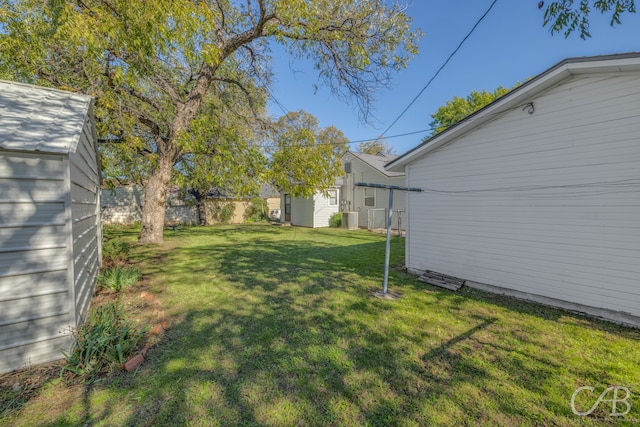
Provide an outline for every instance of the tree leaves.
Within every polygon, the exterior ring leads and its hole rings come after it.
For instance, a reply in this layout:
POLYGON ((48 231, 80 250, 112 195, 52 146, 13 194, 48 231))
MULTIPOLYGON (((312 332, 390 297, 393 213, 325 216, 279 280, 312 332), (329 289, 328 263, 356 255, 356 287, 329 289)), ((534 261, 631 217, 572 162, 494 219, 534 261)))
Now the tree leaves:
MULTIPOLYGON (((132 179, 145 181, 155 190, 146 193, 141 239, 148 242, 162 241, 162 233, 161 214, 150 215, 147 209, 162 209, 171 169, 182 162, 206 170, 184 169, 177 173, 185 179, 190 175, 198 187, 215 178, 213 170, 234 165, 233 177, 248 169, 234 160, 252 161, 256 136, 265 121, 265 95, 270 79, 267 38, 285 44, 292 55, 314 60, 321 80, 339 97, 359 106, 362 118, 366 121, 375 91, 388 83, 392 72, 401 68, 416 54, 419 31, 410 31, 411 20, 398 5, 388 6, 384 0, 199 0, 0 0, 0 77, 86 93, 96 98, 95 112, 100 140, 114 146, 103 149, 104 169, 112 180, 132 179), (226 162, 223 154, 240 150, 226 162), (221 157, 217 160, 195 158, 200 155, 221 157), (237 120, 227 120, 226 115, 233 115, 237 120), (143 239, 143 233, 155 233, 143 239)), ((291 149, 290 160, 281 159, 296 176, 307 176, 304 192, 320 188, 331 179, 325 177, 309 178, 310 174, 334 170, 331 150, 320 144, 315 144, 319 162, 313 165, 301 150, 291 149)), ((293 141, 316 141, 322 137, 320 130, 313 134, 280 135, 293 141)), ((259 169, 259 161, 250 168, 259 169)))
POLYGON ((267 173, 268 179, 276 188, 295 197, 310 197, 319 190, 323 191, 336 185, 336 179, 342 175, 341 162, 341 157, 347 149, 347 139, 341 131, 332 126, 323 129, 319 128, 317 119, 310 114, 303 111, 298 111, 282 116, 275 124, 272 137, 273 145, 270 149, 270 166, 267 173))
POLYGON ((577 1, 571 0, 552 1, 544 12, 544 25, 549 27, 552 34, 563 32, 566 39, 575 31, 578 31, 580 37, 584 39, 591 37, 590 30, 590 14, 594 11, 604 14, 610 14, 610 26, 621 24, 621 15, 625 13, 636 13, 635 0, 581 0, 577 1))
POLYGON ((451 100, 446 102, 444 106, 439 107, 437 111, 430 116, 434 119, 430 124, 432 129, 432 135, 439 133, 463 119, 469 115, 482 108, 501 96, 507 93, 511 90, 500 86, 492 92, 482 91, 472 91, 466 98, 455 97, 451 100))

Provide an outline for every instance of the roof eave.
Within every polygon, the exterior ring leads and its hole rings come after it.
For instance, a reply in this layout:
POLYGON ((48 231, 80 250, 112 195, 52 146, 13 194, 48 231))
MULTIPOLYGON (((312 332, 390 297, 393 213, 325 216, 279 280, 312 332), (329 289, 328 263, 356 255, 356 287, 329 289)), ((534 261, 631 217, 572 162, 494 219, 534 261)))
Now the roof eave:
POLYGON ((442 132, 428 139, 387 164, 384 168, 389 171, 402 172, 411 161, 428 153, 493 119, 495 115, 505 112, 518 106, 527 104, 527 100, 571 77, 578 74, 613 72, 625 72, 640 71, 640 54, 636 53, 613 55, 597 57, 571 58, 559 63, 474 113, 442 132))

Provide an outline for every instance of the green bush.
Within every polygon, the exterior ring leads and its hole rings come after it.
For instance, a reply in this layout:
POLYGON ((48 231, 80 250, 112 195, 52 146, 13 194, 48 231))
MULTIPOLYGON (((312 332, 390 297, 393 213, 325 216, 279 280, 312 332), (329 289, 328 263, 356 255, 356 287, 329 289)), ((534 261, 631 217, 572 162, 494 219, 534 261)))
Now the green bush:
POLYGON ((117 369, 124 364, 141 342, 144 337, 145 331, 137 328, 127 320, 123 309, 118 303, 108 303, 100 306, 91 308, 85 323, 79 328, 73 331, 75 342, 69 354, 65 354, 67 365, 62 368, 61 374, 67 371, 83 377, 88 382, 92 382, 97 375, 117 369))
POLYGON ((260 222, 264 221, 268 219, 268 206, 266 200, 259 198, 253 198, 249 207, 245 211, 244 216, 245 222, 260 222))
POLYGON ((330 227, 338 228, 341 227, 342 223, 342 214, 341 212, 337 212, 333 214, 332 214, 329 220, 330 227))
POLYGON ((99 289, 105 289, 117 292, 121 291, 121 290, 134 284, 140 280, 141 274, 137 268, 129 266, 122 267, 116 264, 114 267, 108 268, 99 274, 98 279, 98 285, 99 289))
POLYGON ((106 265, 114 265, 120 263, 124 263, 127 259, 128 256, 131 249, 131 244, 119 238, 109 240, 104 243, 102 249, 103 263, 106 265))
POLYGON ((233 217, 235 210, 235 204, 232 202, 224 202, 220 201, 212 203, 208 209, 208 213, 209 211, 214 222, 229 223, 233 217))

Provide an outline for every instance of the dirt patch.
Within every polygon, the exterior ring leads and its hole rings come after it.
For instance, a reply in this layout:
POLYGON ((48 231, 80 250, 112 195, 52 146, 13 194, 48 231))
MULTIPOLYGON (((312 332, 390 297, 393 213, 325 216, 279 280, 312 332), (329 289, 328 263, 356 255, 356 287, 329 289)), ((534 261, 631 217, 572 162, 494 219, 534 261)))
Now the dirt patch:
POLYGON ((58 361, 34 366, 0 375, 0 417, 3 417, 19 409, 27 402, 39 394, 41 389, 45 384, 54 379, 59 377, 64 361, 58 361))

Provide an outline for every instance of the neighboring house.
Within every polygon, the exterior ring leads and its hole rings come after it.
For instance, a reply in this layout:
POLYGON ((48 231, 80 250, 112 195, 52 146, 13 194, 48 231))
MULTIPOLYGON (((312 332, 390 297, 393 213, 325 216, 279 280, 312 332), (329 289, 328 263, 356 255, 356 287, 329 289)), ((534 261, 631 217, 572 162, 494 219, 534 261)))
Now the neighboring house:
MULTIPOLYGON (((395 155, 379 153, 374 155, 349 151, 343 155, 342 160, 345 173, 342 190, 342 211, 358 211, 358 223, 359 227, 378 228, 386 228, 389 199, 389 190, 363 187, 357 187, 353 184, 357 182, 404 186, 405 178, 404 172, 389 171, 385 170, 385 165, 399 156, 395 155)), ((405 229, 404 219, 405 215, 405 191, 394 191, 392 229, 405 229)))
POLYGON ((323 227, 329 227, 329 219, 335 213, 340 212, 340 185, 339 183, 334 187, 330 188, 323 192, 318 192, 312 197, 305 198, 299 197, 293 197, 289 194, 285 193, 281 194, 281 214, 280 221, 288 223, 295 226, 301 226, 314 228, 323 227))
POLYGON ((464 279, 467 285, 583 312, 640 327, 640 53, 565 60, 443 132, 425 141, 388 165, 389 171, 405 171, 407 185, 424 188, 424 193, 407 193, 408 233, 406 244, 406 266, 414 273, 430 270, 464 279))
POLYGON ((80 325, 88 310, 101 260, 100 191, 100 175, 92 100, 88 96, 16 83, 0 81, 0 373, 64 357, 61 351, 69 351, 72 341, 71 329, 80 325))

